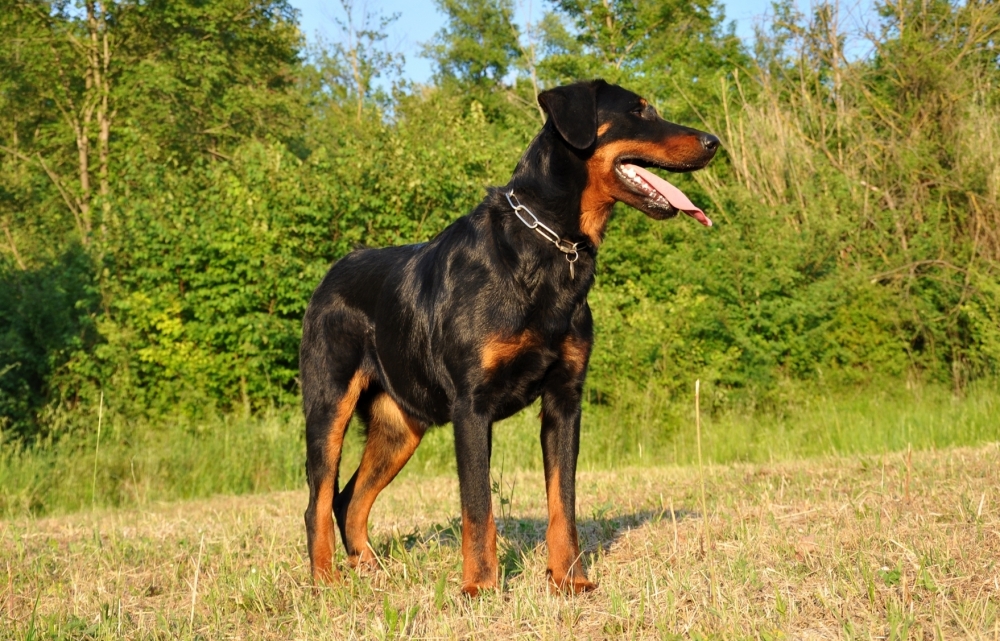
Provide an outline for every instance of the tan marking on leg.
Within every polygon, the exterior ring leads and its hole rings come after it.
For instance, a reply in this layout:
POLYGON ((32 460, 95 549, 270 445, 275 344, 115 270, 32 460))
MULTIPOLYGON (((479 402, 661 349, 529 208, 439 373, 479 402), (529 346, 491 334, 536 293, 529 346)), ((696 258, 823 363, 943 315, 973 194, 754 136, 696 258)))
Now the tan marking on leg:
POLYGON ((359 370, 353 376, 349 383, 346 391, 337 406, 337 410, 332 423, 326 449, 327 460, 339 464, 345 433, 361 392, 369 385, 369 378, 359 370))
POLYGON ((477 597, 482 591, 497 588, 499 572, 497 552, 497 532, 491 506, 486 523, 475 525, 471 523, 464 509, 462 513, 462 539, 463 575, 462 592, 471 597, 477 597))
POLYGON ((385 392, 373 399, 367 440, 355 481, 354 492, 348 505, 344 532, 354 550, 349 550, 349 563, 353 566, 360 564, 374 564, 376 560, 368 544, 368 521, 371 509, 378 495, 393 479, 412 456, 420 442, 425 431, 425 427, 404 413, 397 403, 385 392))
POLYGON ((566 516, 566 511, 560 490, 560 476, 558 468, 553 468, 547 482, 547 497, 549 520, 546 536, 546 542, 549 552, 549 561, 547 569, 550 590, 576 594, 596 589, 596 585, 588 580, 583 569, 576 527, 570 524, 566 516))
POLYGON ((578 375, 582 373, 587 363, 587 359, 589 352, 590 344, 582 339, 572 335, 568 335, 563 341, 561 345, 561 355, 563 361, 574 375, 578 375))
POLYGON ((331 583, 339 580, 339 573, 334 570, 332 564, 333 552, 335 548, 335 536, 333 528, 332 514, 324 517, 324 513, 330 512, 333 499, 333 480, 324 480, 320 485, 317 494, 317 499, 315 529, 312 539, 313 547, 310 551, 313 578, 315 583, 331 583), (323 505, 327 506, 324 511, 323 505))
POLYGON ((488 337, 482 349, 481 356, 482 368, 488 371, 492 371, 502 364, 512 360, 522 353, 540 346, 542 341, 534 332, 528 330, 508 337, 496 334, 488 337))
POLYGON ((558 584, 567 575, 573 564, 573 560, 578 553, 578 549, 575 533, 571 535, 566 518, 560 490, 560 475, 558 469, 553 469, 546 484, 549 521, 546 533, 546 541, 549 553, 549 574, 551 579, 558 584))
POLYGON ((339 574, 332 566, 336 542, 333 524, 332 506, 335 497, 334 486, 345 434, 360 393, 368 386, 369 378, 359 370, 353 375, 343 396, 339 402, 331 425, 326 446, 326 462, 328 466, 328 476, 320 481, 318 490, 315 517, 315 532, 313 538, 313 548, 310 552, 313 577, 316 582, 326 583, 338 580, 339 574))

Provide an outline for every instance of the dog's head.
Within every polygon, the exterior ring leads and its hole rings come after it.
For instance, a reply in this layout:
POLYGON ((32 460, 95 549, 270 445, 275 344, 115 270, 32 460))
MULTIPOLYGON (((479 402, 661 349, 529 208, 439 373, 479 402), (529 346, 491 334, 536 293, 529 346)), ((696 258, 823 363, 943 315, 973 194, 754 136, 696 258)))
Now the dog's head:
POLYGON ((694 171, 703 167, 714 157, 720 141, 713 135, 669 122, 661 118, 653 106, 635 93, 599 79, 554 88, 539 94, 538 101, 549 116, 546 127, 551 127, 559 137, 586 164, 587 184, 581 196, 580 229, 598 244, 615 201, 623 202, 656 219, 670 218, 683 211, 706 226, 711 226, 711 220, 677 188, 648 169, 655 168, 676 172, 694 171))

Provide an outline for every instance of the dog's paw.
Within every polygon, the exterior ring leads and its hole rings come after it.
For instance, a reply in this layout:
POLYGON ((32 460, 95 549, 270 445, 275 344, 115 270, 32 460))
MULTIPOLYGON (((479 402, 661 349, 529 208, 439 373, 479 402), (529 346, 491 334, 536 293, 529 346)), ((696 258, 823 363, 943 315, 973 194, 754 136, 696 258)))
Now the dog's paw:
POLYGON ((471 598, 476 598, 484 592, 498 589, 497 588, 497 582, 495 581, 488 581, 468 583, 464 584, 461 589, 462 593, 471 598))
POLYGON ((331 566, 326 568, 314 568, 312 574, 314 587, 320 587, 340 584, 342 580, 341 572, 331 566))
POLYGON ((584 577, 574 574, 558 577, 550 573, 548 576, 548 584, 550 593, 555 594, 559 593, 566 594, 579 594, 595 590, 598 586, 584 577))
POLYGON ((360 552, 355 554, 348 554, 347 561, 350 567, 360 570, 371 569, 375 569, 379 566, 377 558, 369 546, 365 544, 365 547, 361 548, 360 552))

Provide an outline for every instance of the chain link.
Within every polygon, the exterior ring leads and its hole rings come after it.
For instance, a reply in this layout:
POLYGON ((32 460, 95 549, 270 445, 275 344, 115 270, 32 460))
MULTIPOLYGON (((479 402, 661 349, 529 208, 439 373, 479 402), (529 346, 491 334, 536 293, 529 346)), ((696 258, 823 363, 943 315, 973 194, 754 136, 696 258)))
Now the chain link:
POLYGON ((566 259, 570 264, 571 278, 574 272, 573 265, 579 258, 579 248, 586 242, 571 242, 563 239, 553 230, 542 222, 526 207, 520 204, 512 190, 504 193, 515 214, 524 225, 537 233, 566 255, 566 259))

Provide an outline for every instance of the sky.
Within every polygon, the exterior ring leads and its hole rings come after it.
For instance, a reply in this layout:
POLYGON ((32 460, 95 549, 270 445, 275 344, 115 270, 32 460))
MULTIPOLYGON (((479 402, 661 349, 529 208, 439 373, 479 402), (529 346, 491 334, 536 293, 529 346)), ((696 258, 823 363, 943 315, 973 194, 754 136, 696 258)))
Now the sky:
MULTIPOLYGON (((401 16, 388 29, 390 50, 403 54, 406 61, 404 77, 416 82, 425 82, 429 80, 433 72, 430 60, 420 57, 420 45, 432 39, 435 33, 444 26, 444 18, 437 10, 433 0, 355 0, 356 11, 361 12, 366 8, 370 13, 388 15, 398 12, 401 16)), ((344 16, 339 0, 290 0, 291 4, 300 11, 302 29, 310 41, 314 40, 318 32, 329 40, 337 40, 339 31, 335 20, 344 16)), ((727 22, 735 19, 737 36, 747 39, 752 36, 754 22, 770 10, 772 0, 723 0, 727 22)), ((515 0, 517 11, 516 20, 522 25, 528 16, 538 17, 544 8, 542 0, 515 0)), ((800 8, 808 8, 807 0, 798 0, 800 8)))

